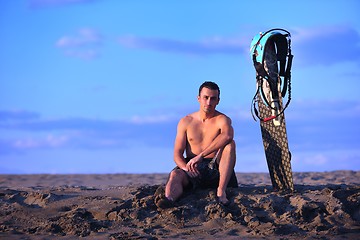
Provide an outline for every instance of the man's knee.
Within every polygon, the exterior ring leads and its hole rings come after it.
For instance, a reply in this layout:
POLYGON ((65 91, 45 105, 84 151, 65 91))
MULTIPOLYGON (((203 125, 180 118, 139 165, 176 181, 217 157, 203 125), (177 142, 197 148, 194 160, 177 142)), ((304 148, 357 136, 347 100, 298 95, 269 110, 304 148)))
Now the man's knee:
POLYGON ((221 158, 219 159, 221 164, 221 161, 224 161, 230 163, 234 168, 236 161, 236 148, 235 141, 233 140, 227 144, 222 150, 221 158))
POLYGON ((186 173, 182 170, 180 169, 176 169, 170 172, 169 181, 173 182, 174 181, 179 182, 183 182, 187 176, 186 177, 186 173))
POLYGON ((236 147, 235 141, 233 140, 226 145, 225 146, 223 150, 223 152, 230 153, 235 153, 236 147))

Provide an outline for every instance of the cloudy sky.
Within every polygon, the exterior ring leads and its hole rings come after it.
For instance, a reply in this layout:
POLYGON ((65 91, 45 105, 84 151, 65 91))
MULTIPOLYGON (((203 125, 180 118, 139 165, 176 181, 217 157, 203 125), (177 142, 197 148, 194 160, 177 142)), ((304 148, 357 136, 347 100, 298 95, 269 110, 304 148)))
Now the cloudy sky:
POLYGON ((186 114, 198 110, 197 89, 204 80, 216 81, 221 89, 221 102, 217 108, 232 118, 237 146, 237 172, 266 172, 267 168, 261 138, 259 124, 252 119, 250 111, 251 100, 255 91, 255 72, 250 59, 249 49, 252 36, 277 26, 291 31, 294 59, 292 73, 292 101, 286 112, 288 135, 294 171, 360 170, 360 97, 360 27, 359 2, 347 0, 337 1, 214 1, 68 0, 18 0, 20 1, 0 1, 0 173, 167 173, 173 168, 172 149, 178 120, 186 114))

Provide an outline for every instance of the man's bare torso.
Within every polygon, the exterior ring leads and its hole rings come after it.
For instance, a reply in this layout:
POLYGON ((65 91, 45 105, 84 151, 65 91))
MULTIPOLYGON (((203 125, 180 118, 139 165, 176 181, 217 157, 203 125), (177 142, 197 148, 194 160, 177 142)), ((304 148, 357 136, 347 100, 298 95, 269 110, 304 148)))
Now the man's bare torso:
MULTIPOLYGON (((190 158, 194 157, 199 154, 220 134, 220 130, 219 123, 220 119, 226 117, 225 115, 219 112, 216 112, 215 116, 211 118, 206 120, 203 122, 200 118, 198 112, 195 112, 185 117, 186 123, 187 124, 186 129, 186 155, 190 158)), ((216 153, 212 153, 204 157, 210 158, 214 157, 216 153)))

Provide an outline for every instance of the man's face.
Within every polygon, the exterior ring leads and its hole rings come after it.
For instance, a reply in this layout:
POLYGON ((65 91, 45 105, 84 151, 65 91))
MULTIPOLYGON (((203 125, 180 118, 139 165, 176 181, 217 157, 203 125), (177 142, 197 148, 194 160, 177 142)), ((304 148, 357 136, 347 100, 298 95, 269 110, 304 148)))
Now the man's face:
POLYGON ((200 96, 198 96, 198 102, 199 100, 201 110, 202 110, 207 113, 211 113, 211 112, 215 111, 215 109, 220 100, 218 96, 219 94, 218 90, 212 90, 208 88, 205 87, 201 89, 200 96))

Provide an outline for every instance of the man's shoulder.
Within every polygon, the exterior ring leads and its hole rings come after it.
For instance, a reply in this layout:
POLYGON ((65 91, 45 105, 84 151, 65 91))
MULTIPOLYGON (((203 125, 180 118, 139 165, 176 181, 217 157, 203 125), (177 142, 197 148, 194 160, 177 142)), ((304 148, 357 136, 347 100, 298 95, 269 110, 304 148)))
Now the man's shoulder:
POLYGON ((216 113, 217 118, 227 120, 231 120, 230 117, 225 114, 221 112, 217 111, 217 115, 216 113))
POLYGON ((217 112, 217 117, 215 118, 217 118, 216 122, 228 124, 230 124, 231 126, 232 122, 231 118, 226 115, 226 114, 219 112, 217 112))
POLYGON ((195 118, 195 116, 196 112, 194 113, 192 113, 185 116, 180 119, 180 123, 187 124, 191 123, 195 118))

